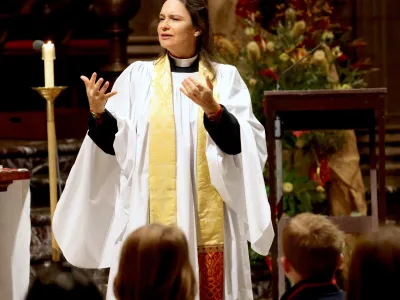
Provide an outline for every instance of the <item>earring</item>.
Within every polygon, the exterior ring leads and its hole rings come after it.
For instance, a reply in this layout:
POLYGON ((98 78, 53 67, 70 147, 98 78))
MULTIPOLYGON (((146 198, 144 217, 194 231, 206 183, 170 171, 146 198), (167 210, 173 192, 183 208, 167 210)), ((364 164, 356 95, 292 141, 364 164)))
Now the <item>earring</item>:
POLYGON ((194 35, 196 37, 197 37, 201 34, 199 32, 195 32, 194 35))

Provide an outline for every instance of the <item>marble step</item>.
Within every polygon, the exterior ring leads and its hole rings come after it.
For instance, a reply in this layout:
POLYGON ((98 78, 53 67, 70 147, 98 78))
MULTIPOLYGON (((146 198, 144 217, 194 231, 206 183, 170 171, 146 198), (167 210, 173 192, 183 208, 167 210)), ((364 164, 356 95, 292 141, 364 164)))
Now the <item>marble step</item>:
POLYGON ((50 208, 31 208, 31 243, 30 247, 31 255, 31 263, 35 264, 41 262, 51 259, 51 227, 50 208))
MULTIPOLYGON (((49 190, 47 146, 47 141, 35 141, 13 140, 0 140, 0 165, 10 168, 25 168, 31 171, 31 176, 30 188, 31 192, 31 204, 33 208, 49 206, 49 190)), ((76 159, 77 154, 80 148, 82 140, 72 139, 58 140, 59 167, 61 175, 60 183, 63 188, 67 177, 76 159)))
MULTIPOLYGON (((32 234, 30 251, 31 249, 31 281, 37 273, 47 266, 51 264, 51 221, 49 208, 31 208, 31 228, 32 234)), ((86 271, 96 284, 105 297, 106 293, 107 287, 109 269, 101 269, 97 270, 91 269, 84 269, 86 271)), ((65 262, 63 257, 60 259, 65 262)))
MULTIPOLYGON (((48 149, 47 140, 0 140, 0 159, 8 159, 12 161, 14 159, 20 160, 26 158, 47 158, 48 149)), ((60 156, 72 155, 76 155, 78 152, 82 143, 82 139, 62 139, 57 141, 57 149, 60 156)), ((22 165, 19 167, 27 167, 22 165)), ((30 161, 33 163, 36 161, 30 161)), ((31 167, 35 167, 33 164, 31 167)), ((24 161, 17 161, 20 162, 24 161)))
MULTIPOLYGON (((105 300, 105 298, 107 289, 108 278, 109 274, 109 269, 101 269, 97 270, 91 269, 82 269, 80 270, 84 270, 97 286, 100 291, 103 295, 105 300)), ((46 268, 52 264, 51 260, 45 260, 47 261, 42 261, 39 263, 31 263, 30 272, 30 282, 32 283, 36 275, 37 274, 43 272, 46 268)), ((65 263, 67 262, 62 262, 65 263)))
MULTIPOLYGON (((49 207, 50 202, 49 191, 50 188, 49 183, 49 177, 47 173, 36 174, 37 173, 32 176, 30 184, 31 196, 31 207, 36 208, 42 208, 49 207)), ((61 185, 61 191, 64 189, 67 177, 68 177, 68 173, 64 172, 61 175, 60 183, 61 185)), ((57 193, 59 197, 60 191, 57 185, 57 193)))

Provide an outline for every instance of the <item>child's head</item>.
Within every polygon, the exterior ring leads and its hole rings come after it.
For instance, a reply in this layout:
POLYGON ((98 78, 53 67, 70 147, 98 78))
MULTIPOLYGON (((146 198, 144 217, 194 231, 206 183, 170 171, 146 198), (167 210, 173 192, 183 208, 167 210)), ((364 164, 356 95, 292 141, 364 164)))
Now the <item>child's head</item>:
POLYGON ((292 218, 283 230, 283 256, 281 260, 283 267, 288 278, 294 284, 300 281, 313 278, 317 280, 323 280, 330 281, 334 276, 336 271, 342 263, 342 250, 344 243, 344 235, 334 224, 325 217, 321 215, 316 215, 309 213, 303 213, 292 218))
POLYGON ((194 273, 189 259, 188 244, 185 236, 183 232, 176 228, 156 224, 152 224, 140 228, 129 235, 122 248, 119 269, 114 284, 114 292, 117 299, 122 300, 128 299, 131 300, 150 299, 171 300, 175 299, 190 300, 194 300, 196 293, 196 283, 194 273))
POLYGON ((387 299, 397 298, 393 295, 399 294, 397 285, 400 280, 400 228, 396 226, 385 226, 374 232, 362 236, 353 250, 350 265, 348 278, 347 282, 348 286, 347 298, 350 300, 387 299))
POLYGON ((35 279, 27 295, 26 300, 51 300, 55 299, 60 300, 87 300, 85 299, 101 300, 102 296, 96 286, 85 272, 77 268, 63 264, 54 263, 41 271, 35 279))

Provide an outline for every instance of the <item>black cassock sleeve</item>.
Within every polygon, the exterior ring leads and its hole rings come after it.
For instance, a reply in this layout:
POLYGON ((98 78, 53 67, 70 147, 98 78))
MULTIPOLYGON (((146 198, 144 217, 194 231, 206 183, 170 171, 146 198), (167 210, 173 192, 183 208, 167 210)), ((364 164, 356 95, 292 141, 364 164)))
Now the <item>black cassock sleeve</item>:
POLYGON ((205 128, 213 140, 221 150, 227 154, 231 155, 235 155, 241 153, 240 125, 236 118, 233 114, 229 113, 225 107, 221 105, 222 107, 222 113, 219 122, 213 122, 207 119, 206 115, 204 115, 204 124, 205 128))
MULTIPOLYGON (((241 153, 240 126, 236 118, 222 106, 223 110, 219 122, 213 122, 204 117, 204 124, 205 128, 219 148, 224 152, 228 154, 233 155, 241 153)), ((113 146, 115 138, 115 135, 118 131, 117 121, 111 113, 106 109, 103 115, 101 121, 97 121, 91 115, 89 119, 89 129, 88 134, 95 144, 106 153, 110 155, 116 155, 113 146)))
POLYGON ((113 146, 115 138, 115 135, 118 131, 117 121, 111 113, 107 110, 105 110, 100 121, 96 120, 90 114, 88 128, 89 126, 88 135, 98 147, 106 153, 110 155, 115 155, 115 152, 113 146))

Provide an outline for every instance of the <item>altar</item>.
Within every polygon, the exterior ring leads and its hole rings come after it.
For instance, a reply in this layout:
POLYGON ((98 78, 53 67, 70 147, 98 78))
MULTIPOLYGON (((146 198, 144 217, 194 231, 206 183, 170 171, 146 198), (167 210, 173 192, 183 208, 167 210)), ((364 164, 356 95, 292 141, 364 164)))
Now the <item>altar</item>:
POLYGON ((4 169, 0 166, 0 239, 1 243, 0 252, 0 299, 5 300, 23 300, 29 287, 30 263, 30 247, 31 235, 30 212, 30 191, 29 187, 30 179, 30 174, 28 170, 24 169, 4 169))

